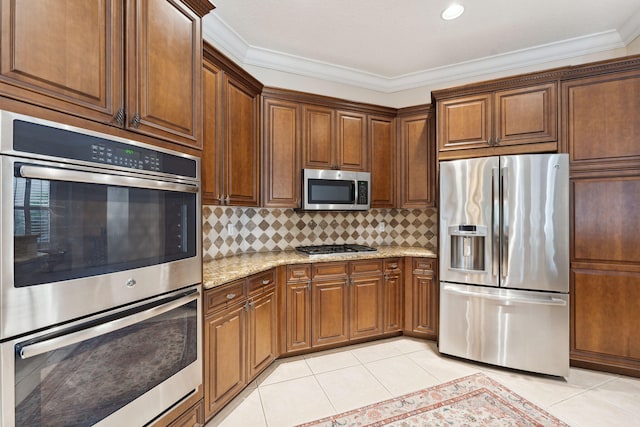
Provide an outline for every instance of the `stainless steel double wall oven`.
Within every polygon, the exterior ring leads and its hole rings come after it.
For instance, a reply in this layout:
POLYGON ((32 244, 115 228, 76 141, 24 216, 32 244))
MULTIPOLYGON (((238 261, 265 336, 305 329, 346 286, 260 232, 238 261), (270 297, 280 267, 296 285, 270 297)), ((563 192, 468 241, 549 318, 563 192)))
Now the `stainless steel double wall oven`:
POLYGON ((128 140, 0 110, 0 199, 3 205, 0 214, 0 425, 145 425, 194 393, 201 383, 201 297, 199 160, 194 157, 128 140))

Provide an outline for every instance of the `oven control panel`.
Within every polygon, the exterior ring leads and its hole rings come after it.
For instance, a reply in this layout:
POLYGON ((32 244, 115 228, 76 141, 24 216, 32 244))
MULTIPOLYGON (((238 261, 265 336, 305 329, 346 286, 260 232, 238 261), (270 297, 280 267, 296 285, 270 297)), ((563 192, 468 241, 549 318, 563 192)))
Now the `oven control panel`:
POLYGON ((160 164, 160 158, 158 153, 150 151, 144 153, 133 148, 115 148, 107 146, 103 144, 91 144, 91 160, 96 162, 142 170, 161 171, 160 164))

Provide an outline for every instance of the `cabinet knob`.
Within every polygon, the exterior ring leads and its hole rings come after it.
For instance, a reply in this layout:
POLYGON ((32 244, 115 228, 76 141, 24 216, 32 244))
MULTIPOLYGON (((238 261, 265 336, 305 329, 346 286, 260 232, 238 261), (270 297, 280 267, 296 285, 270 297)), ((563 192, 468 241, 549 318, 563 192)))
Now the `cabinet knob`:
POLYGON ((498 145, 500 141, 500 138, 496 138, 495 141, 494 145, 498 145))
POLYGON ((225 198, 225 204, 227 204, 227 206, 230 202, 230 197, 228 194, 225 198))
POLYGON ((493 142, 491 136, 488 140, 488 145, 493 146, 493 142))

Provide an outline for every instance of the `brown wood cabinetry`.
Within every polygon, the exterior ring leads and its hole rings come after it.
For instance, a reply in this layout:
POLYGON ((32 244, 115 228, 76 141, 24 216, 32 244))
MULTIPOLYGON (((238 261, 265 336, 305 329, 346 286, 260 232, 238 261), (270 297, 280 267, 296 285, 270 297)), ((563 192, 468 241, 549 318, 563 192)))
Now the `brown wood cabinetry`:
POLYGON ((403 317, 404 313, 402 265, 402 258, 384 259, 383 304, 383 332, 390 332, 402 330, 403 326, 403 317))
POLYGON ((320 263, 312 265, 312 280, 311 284, 312 290, 311 300, 312 324, 312 347, 329 344, 344 342, 349 340, 349 303, 347 286, 348 282, 348 263, 340 262, 333 263, 320 263))
POLYGON ((205 292, 204 302, 204 397, 206 418, 210 418, 214 414, 240 391, 277 357, 277 306, 275 294, 275 272, 273 269, 205 292))
POLYGON ((376 208, 392 208, 396 206, 396 200, 397 170, 396 163, 398 159, 396 151, 396 139, 395 118, 383 116, 368 116, 368 121, 369 151, 371 155, 371 207, 376 208))
POLYGON ((435 173, 436 165, 433 132, 433 114, 428 105, 424 107, 401 110, 398 117, 399 130, 398 134, 399 156, 399 199, 397 206, 401 208, 427 208, 435 205, 435 173))
POLYGON ((205 104, 202 172, 203 200, 204 204, 255 206, 259 204, 259 94, 263 86, 205 42, 203 70, 204 75, 203 94, 205 104))
POLYGON ((282 351, 285 352, 307 349, 311 347, 311 266, 307 264, 286 267, 286 279, 285 298, 286 302, 283 307, 285 311, 284 316, 285 342, 282 351))
POLYGON ((436 259, 418 258, 407 258, 407 267, 405 275, 405 333, 416 336, 420 336, 433 339, 437 338, 438 329, 437 325, 438 317, 438 283, 435 271, 436 263, 436 259))
POLYGON ((350 263, 349 294, 349 339, 355 339, 379 335, 383 333, 383 306, 384 294, 383 281, 382 260, 373 260, 369 261, 354 261, 350 263))
MULTIPOLYGON (((469 94, 470 88, 464 87, 465 94, 458 97, 454 91, 439 91, 434 93, 437 103, 437 135, 439 155, 440 159, 491 155, 492 151, 490 148, 516 146, 527 144, 545 144, 534 147, 514 148, 494 152, 498 154, 518 153, 537 151, 557 151, 558 131, 558 106, 557 81, 523 87, 519 87, 469 94)), ((501 82, 501 86, 508 86, 508 83, 501 82)))
POLYGON ((172 408, 172 410, 162 416, 150 425, 154 427, 203 427, 205 423, 204 408, 201 387, 199 392, 172 408))
POLYGON ((579 366, 636 376, 640 376, 640 342, 636 338, 640 323, 640 229, 638 225, 638 213, 640 209, 640 150, 638 140, 640 128, 640 57, 627 61, 613 62, 585 68, 583 77, 562 82, 562 122, 570 157, 571 205, 571 365, 579 366))
POLYGON ((336 169, 360 171, 368 171, 368 166, 366 130, 366 114, 355 112, 337 110, 333 108, 309 104, 302 104, 302 125, 303 135, 302 140, 303 168, 326 169, 336 169))
POLYGON ((43 1, 18 2, 3 0, 1 13, 2 21, 0 67, 0 93, 6 96, 150 136, 197 148, 201 148, 201 60, 202 56, 201 17, 214 7, 207 2, 197 1, 102 0, 93 2, 43 1))
POLYGON ((263 176, 262 205, 266 207, 299 207, 300 197, 300 136, 300 104, 285 100, 273 99, 265 97, 263 103, 263 176))

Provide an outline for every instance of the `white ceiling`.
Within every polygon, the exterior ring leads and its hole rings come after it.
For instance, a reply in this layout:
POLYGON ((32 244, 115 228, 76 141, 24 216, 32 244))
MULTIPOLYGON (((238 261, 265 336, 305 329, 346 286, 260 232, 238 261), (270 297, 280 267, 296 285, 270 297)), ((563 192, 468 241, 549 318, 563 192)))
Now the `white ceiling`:
POLYGON ((640 35, 640 0, 457 0, 467 10, 458 20, 446 22, 440 18, 440 13, 453 0, 213 0, 217 8, 203 19, 204 38, 230 55, 241 64, 256 66, 353 85, 388 93, 489 72, 512 69, 624 47, 640 35))

